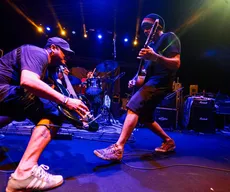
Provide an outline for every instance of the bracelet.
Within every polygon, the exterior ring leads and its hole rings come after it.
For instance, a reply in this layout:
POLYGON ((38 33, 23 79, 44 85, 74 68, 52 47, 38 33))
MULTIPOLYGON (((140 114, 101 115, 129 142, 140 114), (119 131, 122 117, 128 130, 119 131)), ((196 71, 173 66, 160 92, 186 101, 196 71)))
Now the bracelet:
POLYGON ((64 105, 68 102, 69 98, 69 97, 64 96, 63 103, 64 105))

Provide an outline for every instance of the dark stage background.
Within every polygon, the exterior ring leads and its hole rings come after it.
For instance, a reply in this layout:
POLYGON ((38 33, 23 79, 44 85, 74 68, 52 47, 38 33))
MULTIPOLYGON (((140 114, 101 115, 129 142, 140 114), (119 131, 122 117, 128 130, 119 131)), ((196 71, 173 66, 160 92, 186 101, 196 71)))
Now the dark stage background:
POLYGON ((230 27, 229 23, 230 17, 230 2, 227 0, 194 0, 190 1, 180 0, 165 0, 161 1, 153 0, 84 0, 49 0, 51 1, 43 0, 36 1, 26 0, 10 0, 12 1, 0 0, 0 7, 1 26, 0 35, 0 47, 5 53, 22 44, 34 44, 42 47, 45 45, 47 38, 58 35, 57 19, 67 31, 66 37, 76 54, 69 63, 70 67, 80 66, 89 69, 93 69, 96 65, 105 60, 113 60, 113 32, 116 31, 117 35, 116 43, 117 55, 116 59, 119 64, 121 72, 126 71, 126 76, 122 78, 121 89, 122 94, 127 91, 126 85, 128 81, 135 73, 139 63, 136 57, 140 49, 144 42, 144 37, 142 32, 138 30, 139 41, 139 45, 134 47, 132 43, 135 37, 137 18, 139 14, 140 20, 146 15, 153 12, 159 14, 165 19, 166 25, 166 31, 173 31, 180 37, 182 48, 181 61, 181 67, 178 73, 179 80, 185 88, 184 91, 188 93, 190 84, 198 84, 200 92, 204 89, 208 92, 216 93, 220 90, 229 94, 230 90, 229 81, 230 75, 230 27), (17 6, 26 16, 39 25, 50 26, 51 31, 44 34, 39 34, 31 23, 11 6, 9 2, 17 6), (88 33, 88 39, 83 39, 83 19, 88 33), (103 34, 103 38, 99 41, 96 36, 99 31, 103 34), (128 36, 129 42, 125 44, 123 39, 128 36), (70 32, 73 30, 77 31, 74 35, 70 32))

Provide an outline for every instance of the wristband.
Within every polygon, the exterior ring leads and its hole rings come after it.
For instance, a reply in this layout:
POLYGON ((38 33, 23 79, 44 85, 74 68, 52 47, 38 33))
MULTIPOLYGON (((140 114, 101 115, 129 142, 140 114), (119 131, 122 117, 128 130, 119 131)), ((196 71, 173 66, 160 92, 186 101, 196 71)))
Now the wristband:
POLYGON ((68 102, 69 98, 69 97, 64 96, 63 103, 64 105, 68 102))

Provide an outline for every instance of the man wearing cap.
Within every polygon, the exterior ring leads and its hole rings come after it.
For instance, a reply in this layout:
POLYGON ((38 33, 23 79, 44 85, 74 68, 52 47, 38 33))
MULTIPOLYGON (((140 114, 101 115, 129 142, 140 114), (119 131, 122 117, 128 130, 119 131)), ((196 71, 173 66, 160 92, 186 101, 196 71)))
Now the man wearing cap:
MULTIPOLYGON (((143 20, 141 26, 145 35, 148 36, 152 26, 157 19, 160 21, 152 43, 146 48, 141 49, 138 56, 146 61, 144 67, 146 74, 144 83, 136 93, 131 98, 127 105, 128 110, 121 134, 117 142, 104 149, 93 150, 95 155, 105 160, 121 160, 123 155, 124 146, 136 125, 139 120, 147 126, 164 141, 160 147, 155 148, 155 151, 160 152, 167 152, 175 150, 175 142, 169 137, 155 120, 154 121, 153 113, 156 107, 172 88, 172 84, 180 64, 180 55, 181 49, 180 42, 177 36, 173 32, 164 33, 165 22, 161 16, 152 13, 146 16, 143 20)), ((129 87, 136 86, 136 79, 134 79, 129 81, 129 87)))
POLYGON ((61 120, 59 112, 55 106, 50 103, 51 101, 64 106, 71 110, 81 110, 87 113, 88 109, 81 100, 69 98, 56 91, 44 82, 43 82, 48 66, 53 66, 61 64, 65 65, 67 54, 75 53, 70 48, 69 44, 65 40, 58 37, 53 37, 48 39, 45 48, 41 48, 31 45, 24 45, 6 54, 0 58, 0 116, 10 117, 13 120, 24 120, 26 117, 36 125, 31 136, 29 143, 18 166, 15 171, 10 177, 6 188, 6 192, 30 190, 45 190, 59 186, 63 183, 63 177, 60 175, 52 175, 46 172, 49 168, 47 165, 38 165, 38 160, 41 154, 47 145, 58 130, 58 126, 51 126, 54 125, 61 125, 61 120))

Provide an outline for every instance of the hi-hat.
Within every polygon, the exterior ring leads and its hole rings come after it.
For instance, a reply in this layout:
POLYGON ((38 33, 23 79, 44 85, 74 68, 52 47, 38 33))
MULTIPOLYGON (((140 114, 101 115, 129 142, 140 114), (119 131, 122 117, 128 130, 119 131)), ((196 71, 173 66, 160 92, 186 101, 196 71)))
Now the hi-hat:
POLYGON ((118 67, 118 63, 114 61, 110 60, 107 60, 101 63, 96 66, 96 71, 101 72, 109 72, 114 70, 118 67))

